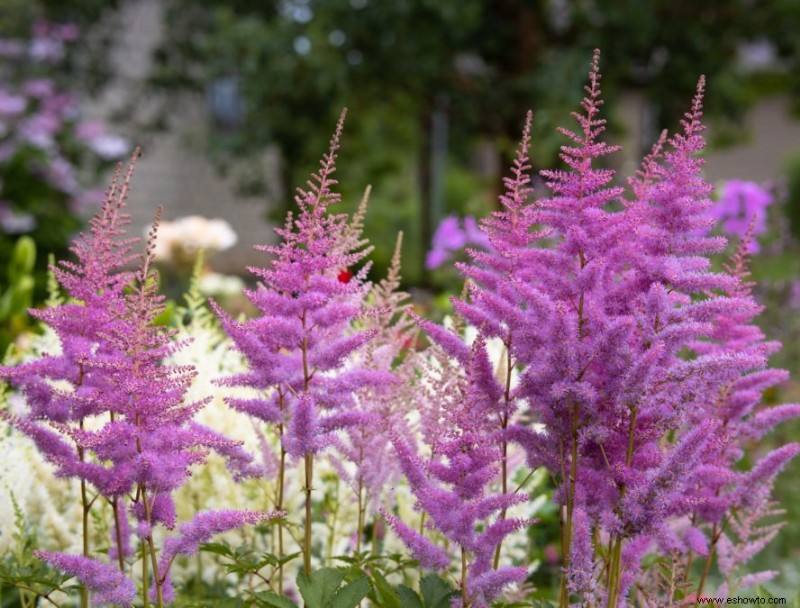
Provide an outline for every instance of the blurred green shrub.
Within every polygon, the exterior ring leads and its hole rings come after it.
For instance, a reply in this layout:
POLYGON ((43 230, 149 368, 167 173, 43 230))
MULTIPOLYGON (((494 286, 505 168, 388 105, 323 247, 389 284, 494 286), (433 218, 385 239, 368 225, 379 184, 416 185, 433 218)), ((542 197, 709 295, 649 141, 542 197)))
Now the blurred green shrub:
POLYGON ((36 259, 36 244, 32 238, 23 235, 16 242, 6 268, 6 279, 0 297, 0 356, 5 353, 7 348, 19 334, 29 328, 30 318, 27 311, 32 305, 35 282, 32 275, 36 259))

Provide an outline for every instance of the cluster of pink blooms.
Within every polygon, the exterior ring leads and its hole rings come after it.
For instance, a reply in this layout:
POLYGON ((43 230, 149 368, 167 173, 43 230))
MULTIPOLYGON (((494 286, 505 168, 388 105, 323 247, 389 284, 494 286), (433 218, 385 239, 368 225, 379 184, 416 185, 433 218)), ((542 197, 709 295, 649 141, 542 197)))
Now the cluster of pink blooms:
MULTIPOLYGON (((800 447, 789 443, 757 458, 749 469, 742 466, 746 448, 783 421, 800 416, 800 405, 764 406, 763 392, 787 379, 785 371, 769 369, 767 359, 780 345, 767 341, 753 321, 760 311, 748 281, 747 256, 756 218, 723 272, 713 271, 709 257, 725 250, 726 239, 709 235, 710 188, 701 175, 703 79, 677 134, 662 136, 626 189, 613 184, 614 174, 601 160, 619 149, 602 141, 600 76, 596 54, 575 131, 561 130, 570 143, 561 149, 565 170, 543 171, 551 196, 530 200, 530 113, 500 208, 480 224, 482 250, 469 250, 470 262, 458 265, 470 288, 452 303, 460 318, 478 330, 475 340, 409 313, 399 286, 399 248, 389 277, 374 287, 367 280, 369 248, 361 237, 363 207, 353 219, 330 211, 339 200, 333 178, 342 120, 318 171, 295 198, 300 211, 277 230, 281 243, 261 248, 273 257, 266 267, 250 269, 260 283, 245 293, 259 312, 253 319, 234 320, 213 303, 222 327, 249 364, 247 372, 220 380, 221 385, 252 389, 251 397, 228 398, 228 405, 274 428, 281 441, 276 508, 281 511, 287 465, 305 470, 305 574, 311 565, 310 525, 314 459, 328 452, 359 501, 359 548, 367 502, 374 505, 424 568, 449 571, 459 560, 461 577, 454 607, 487 608, 508 584, 525 582, 528 564, 499 565, 506 536, 536 523, 508 513, 530 499, 526 493, 508 488, 511 453, 523 454, 528 468, 545 467, 553 480, 559 512, 563 569, 560 605, 624 607, 638 594, 659 593, 642 561, 646 554, 681 560, 688 575, 699 560, 702 573, 692 592, 702 594, 713 558, 729 577, 770 539, 754 525, 770 508, 771 483, 800 447), (389 506, 386 489, 404 476, 424 519, 418 530, 389 506), (487 352, 490 339, 503 343, 503 362, 497 367, 487 352), (419 327, 433 343, 424 352, 410 348, 419 327)), ((64 352, 1 371, 27 398, 30 415, 7 420, 33 439, 61 476, 76 477, 112 504, 116 518, 114 557, 129 555, 128 523, 152 558, 153 588, 159 605, 172 599, 168 572, 175 555, 194 553, 210 535, 276 515, 241 510, 200 513, 165 541, 158 559, 152 527, 177 525, 172 494, 212 449, 227 457, 237 478, 264 474, 234 442, 192 421, 205 402, 184 403, 194 370, 163 362, 178 347, 171 332, 152 324, 162 307, 151 268, 154 232, 138 272, 125 271, 132 241, 121 239, 127 218, 122 212, 130 173, 121 186, 114 185, 90 232, 73 246, 79 262, 62 262, 55 274, 73 300, 34 314, 58 333, 64 352), (89 418, 104 421, 100 428, 85 427, 89 418)), ((79 578, 100 603, 130 604, 135 588, 117 569, 94 558, 41 552, 42 559, 79 578)), ((739 580, 741 586, 768 580, 774 573, 764 571, 739 580)))

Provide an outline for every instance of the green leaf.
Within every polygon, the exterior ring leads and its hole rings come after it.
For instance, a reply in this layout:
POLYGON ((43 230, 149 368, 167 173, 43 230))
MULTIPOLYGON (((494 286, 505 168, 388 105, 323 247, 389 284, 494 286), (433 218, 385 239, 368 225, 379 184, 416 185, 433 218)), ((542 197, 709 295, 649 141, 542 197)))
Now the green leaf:
POLYGON ((278 595, 272 592, 258 592, 253 595, 260 607, 271 608, 297 608, 296 604, 287 598, 278 595))
POLYGON ((231 557, 233 554, 231 549, 228 545, 220 543, 203 543, 200 547, 200 551, 212 553, 228 557, 231 557))
POLYGON ((449 608, 450 604, 450 600, 457 592, 443 579, 435 574, 431 573, 423 577, 420 582, 420 588, 421 594, 424 600, 425 608, 449 608))
POLYGON ((373 570, 371 574, 375 589, 374 598, 375 603, 382 608, 405 608, 405 604, 401 601, 401 597, 398 596, 398 592, 393 588, 379 571, 373 570))
POLYGON ((305 602, 305 608, 326 608, 326 606, 333 596, 344 578, 344 572, 331 568, 322 568, 316 571, 312 572, 308 578, 303 571, 299 572, 296 580, 298 588, 305 602))
POLYGON ((398 594, 404 608, 424 608, 422 599, 419 596, 414 590, 409 587, 401 584, 397 589, 398 594))
POLYGON ((365 576, 361 576, 338 590, 330 603, 330 608, 355 608, 359 603, 369 592, 371 588, 367 578, 365 576))
POLYGON ((284 565, 300 556, 303 552, 297 552, 278 558, 277 563, 280 565, 284 565))

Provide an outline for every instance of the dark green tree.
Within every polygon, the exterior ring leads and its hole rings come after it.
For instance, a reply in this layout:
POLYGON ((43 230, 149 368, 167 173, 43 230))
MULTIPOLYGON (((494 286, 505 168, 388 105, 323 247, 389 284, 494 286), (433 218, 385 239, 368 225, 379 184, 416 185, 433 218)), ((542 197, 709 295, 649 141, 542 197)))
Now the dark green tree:
POLYGON ((271 143, 278 146, 284 159, 284 182, 290 186, 310 166, 343 105, 352 109, 344 155, 359 155, 365 175, 376 178, 413 158, 422 206, 420 243, 429 243, 432 214, 427 210, 437 187, 431 176, 431 153, 438 146, 436 122, 446 115, 450 156, 463 161, 475 140, 497 140, 501 152, 511 151, 527 107, 535 110, 536 163, 550 164, 560 143, 551 126, 564 120, 583 82, 593 47, 603 49, 604 87, 611 109, 621 90, 639 88, 649 101, 652 134, 665 125, 673 125, 684 109, 700 73, 709 80, 708 112, 735 125, 753 98, 754 79, 741 69, 736 57, 745 42, 764 40, 773 47, 785 70, 770 82, 789 87, 791 68, 800 62, 796 32, 800 24, 799 4, 790 0, 711 0, 699 4, 690 0, 595 0, 591 2, 510 0, 208 0, 169 0, 168 36, 158 54, 159 70, 154 79, 157 86, 188 86, 204 90, 216 81, 238 91, 242 103, 228 108, 228 117, 217 121, 219 136, 212 139, 219 159, 247 156, 271 143))

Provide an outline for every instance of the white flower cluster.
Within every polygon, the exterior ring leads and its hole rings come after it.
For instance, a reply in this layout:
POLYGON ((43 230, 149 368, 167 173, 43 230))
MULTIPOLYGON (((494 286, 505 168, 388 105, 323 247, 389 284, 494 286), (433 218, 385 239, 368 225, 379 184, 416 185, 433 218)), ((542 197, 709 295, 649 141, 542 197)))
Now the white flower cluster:
POLYGON ((154 254, 157 260, 168 262, 183 262, 187 260, 192 261, 198 251, 224 251, 235 245, 238 239, 236 233, 228 222, 222 219, 210 219, 196 215, 191 215, 171 221, 163 221, 159 224, 158 237, 154 254))

